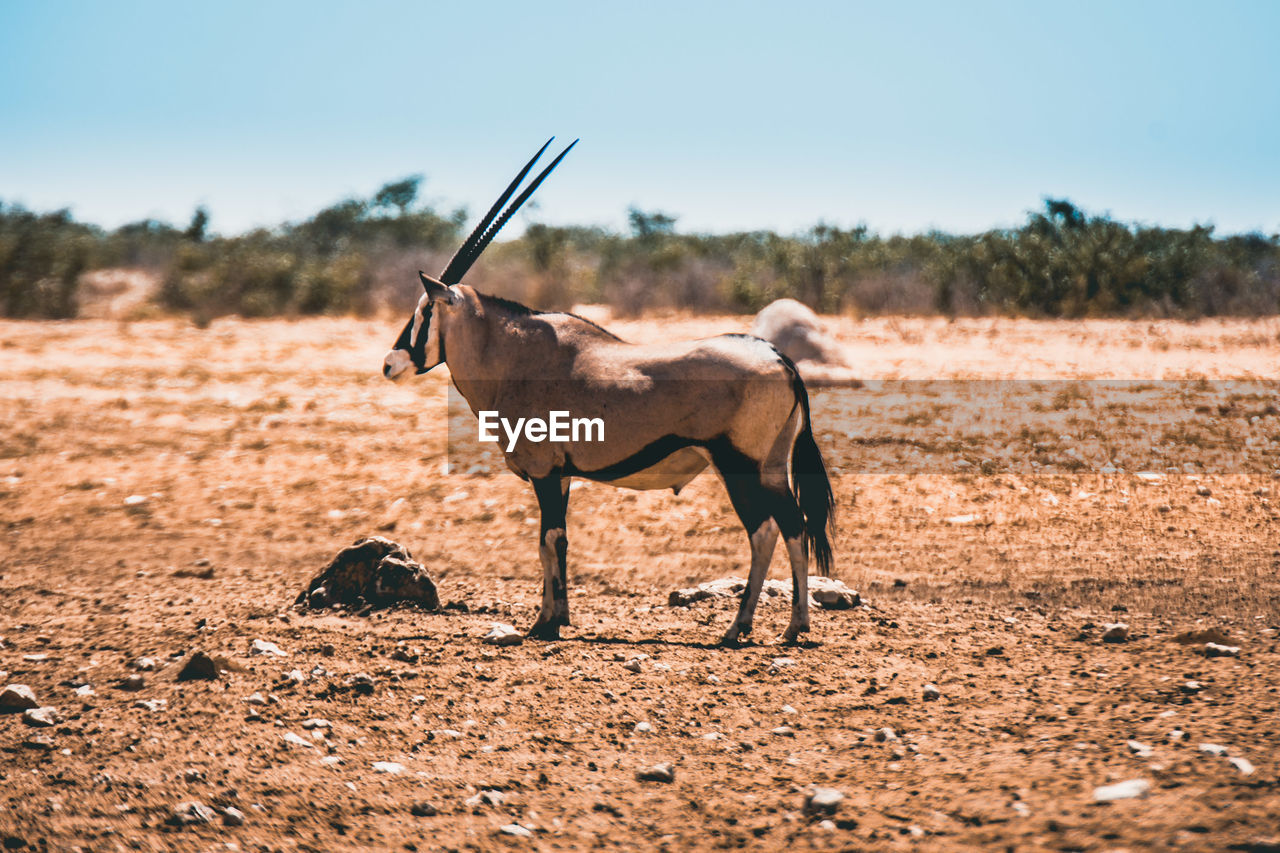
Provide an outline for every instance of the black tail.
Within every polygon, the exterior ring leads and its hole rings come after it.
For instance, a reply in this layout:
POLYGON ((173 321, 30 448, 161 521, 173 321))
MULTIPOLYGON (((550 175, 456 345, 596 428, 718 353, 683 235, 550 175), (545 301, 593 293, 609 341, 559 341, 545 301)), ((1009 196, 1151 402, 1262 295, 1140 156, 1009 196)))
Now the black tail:
POLYGON ((811 428, 809 397, 795 364, 783 355, 783 360, 793 375, 793 390, 801 407, 804 419, 803 428, 797 437, 792 451, 791 472, 797 500, 804 518, 804 531, 803 538, 806 549, 813 557, 822 576, 830 576, 833 560, 829 531, 834 532, 835 520, 834 514, 835 504, 834 495, 825 465, 811 428))

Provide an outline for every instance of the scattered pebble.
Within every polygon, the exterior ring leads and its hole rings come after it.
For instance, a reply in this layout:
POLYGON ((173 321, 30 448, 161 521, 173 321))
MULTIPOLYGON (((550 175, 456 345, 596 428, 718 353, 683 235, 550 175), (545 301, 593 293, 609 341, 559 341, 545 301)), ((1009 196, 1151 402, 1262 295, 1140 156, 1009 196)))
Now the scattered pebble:
POLYGON ((636 658, 633 658, 623 663, 623 668, 634 673, 640 673, 642 669, 642 664, 640 659, 636 658))
POLYGON ((302 727, 305 729, 323 729, 330 728, 331 726, 330 722, 321 718, 312 718, 302 722, 302 727))
POLYGON ((1109 802, 1117 800, 1144 797, 1151 791, 1151 785, 1148 781, 1141 779, 1135 779, 1095 788, 1093 795, 1095 802, 1109 802))
POLYGON ((1211 496, 1212 492, 1210 488, 1204 485, 1197 487, 1196 491, 1196 495, 1202 497, 1207 497, 1211 496))
POLYGON ((32 690, 29 686, 22 684, 9 684, 0 695, 0 712, 11 713, 41 707, 32 690))
POLYGON ((634 732, 642 734, 652 733, 654 729, 652 725, 645 721, 637 723, 634 727, 634 732))
POLYGON ((405 769, 404 765, 400 763, 391 761, 378 761, 372 763, 372 767, 375 771, 395 775, 402 773, 405 769))
POLYGON ((524 838, 532 837, 533 833, 530 830, 519 824, 514 823, 500 826, 499 830, 502 834, 524 838))
POLYGON ((1112 643, 1119 643, 1126 642, 1129 636, 1129 624, 1120 622, 1118 623, 1104 623, 1101 638, 1103 642, 1112 643))
POLYGON ((138 674, 127 676, 120 684, 120 688, 127 691, 134 692, 142 690, 146 685, 146 680, 142 675, 138 674))
POLYGON ((1221 745, 1208 743, 1203 743, 1198 746, 1199 751, 1217 757, 1226 757, 1228 752, 1227 748, 1221 745))
POLYGON ((843 793, 836 789, 824 787, 814 787, 806 797, 804 805, 804 809, 807 814, 820 814, 833 815, 844 798, 843 793))
POLYGON ((255 639, 252 643, 249 652, 250 655, 261 655, 281 657, 288 656, 288 653, 283 650, 275 643, 259 639, 255 639))
POLYGON ((873 737, 876 742, 888 742, 897 741, 898 737, 893 729, 885 727, 875 730, 873 737))
POLYGON ((639 770, 636 775, 637 781, 647 781, 665 783, 669 783, 674 782, 675 774, 675 769, 672 763, 668 762, 664 762, 639 770))
POLYGON ((1199 681, 1193 680, 1188 680, 1180 686, 1180 690, 1184 693, 1195 695, 1203 690, 1203 686, 1199 681))
POLYGON ((227 806, 222 811, 222 821, 225 826, 242 826, 245 821, 245 814, 235 807, 227 806))
POLYGON ((155 699, 151 700, 137 700, 132 707, 141 708, 153 713, 167 708, 167 700, 161 699, 155 699))
POLYGON ((787 715, 792 715, 797 714, 797 710, 793 707, 788 704, 783 706, 780 710, 782 714, 787 715))
POLYGON ((504 647, 519 645, 523 643, 523 635, 510 625, 502 623, 493 623, 490 629, 481 640, 484 644, 504 647))
POLYGON ((1130 739, 1126 741, 1126 745, 1131 753, 1139 757, 1144 758, 1152 757, 1153 751, 1152 747, 1138 741, 1130 739))
POLYGON ((181 803, 174 807, 167 822, 172 825, 179 826, 186 826, 212 823, 217 818, 217 813, 211 808, 197 801, 189 801, 181 803))
POLYGON ((134 662, 133 666, 135 670, 146 672, 155 671, 159 666, 158 662, 154 658, 148 657, 141 657, 134 662))
POLYGON ((413 816, 420 817, 430 817, 438 814, 438 809, 432 804, 428 802, 419 802, 411 806, 410 812, 413 816))
POLYGON ((506 800, 505 795, 500 791, 493 789, 485 789, 464 801, 464 805, 471 808, 475 808, 487 805, 497 807, 502 806, 506 800))
POLYGON ((313 744, 306 739, 292 732, 285 732, 281 737, 286 744, 296 747, 310 749, 314 748, 313 744))
POLYGON ((23 712, 23 721, 26 725, 34 727, 51 727, 56 725, 58 716, 55 708, 47 706, 28 709, 23 712))
POLYGON ((1240 647, 1225 645, 1213 642, 1206 642, 1204 649, 1204 653, 1206 657, 1238 657, 1241 651, 1240 647))
POLYGON ((795 729, 789 726, 784 725, 775 728, 771 730, 771 733, 776 736, 785 737, 795 737, 796 733, 795 729))
POLYGON ((265 706, 267 703, 267 699, 260 692, 255 692, 249 696, 245 697, 243 701, 248 704, 256 706, 265 706))
POLYGON ((1245 758, 1237 756, 1232 756, 1227 759, 1230 764, 1237 769, 1240 774, 1244 776, 1250 776, 1255 772, 1255 768, 1253 764, 1245 758))
POLYGON ((929 683, 922 688, 922 697, 924 701, 935 701, 942 697, 939 689, 936 685, 929 683))

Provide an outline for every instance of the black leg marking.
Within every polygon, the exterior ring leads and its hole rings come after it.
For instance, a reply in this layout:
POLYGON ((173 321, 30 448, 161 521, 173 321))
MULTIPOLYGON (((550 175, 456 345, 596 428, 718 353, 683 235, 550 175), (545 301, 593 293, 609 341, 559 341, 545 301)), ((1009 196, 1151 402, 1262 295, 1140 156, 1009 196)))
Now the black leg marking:
POLYGON ((566 519, 569 479, 556 472, 549 476, 532 480, 541 515, 539 552, 543 568, 544 580, 542 605, 538 616, 527 636, 542 639, 558 639, 560 626, 569 624, 567 597, 567 556, 566 519))

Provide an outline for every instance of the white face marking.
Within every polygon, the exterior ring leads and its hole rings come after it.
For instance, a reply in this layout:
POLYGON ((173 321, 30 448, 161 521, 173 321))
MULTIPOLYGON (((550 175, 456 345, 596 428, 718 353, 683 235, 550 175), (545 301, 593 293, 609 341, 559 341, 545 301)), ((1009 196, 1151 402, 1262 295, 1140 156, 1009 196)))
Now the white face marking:
POLYGON ((413 367, 412 361, 408 352, 401 349, 394 349, 388 352, 384 360, 384 373, 390 380, 398 380, 409 375, 409 369, 413 367))
POLYGON ((418 336, 422 326, 425 321, 425 314, 430 305, 431 301, 428 294, 424 292, 420 298, 415 309, 410 344, 416 347, 418 336))

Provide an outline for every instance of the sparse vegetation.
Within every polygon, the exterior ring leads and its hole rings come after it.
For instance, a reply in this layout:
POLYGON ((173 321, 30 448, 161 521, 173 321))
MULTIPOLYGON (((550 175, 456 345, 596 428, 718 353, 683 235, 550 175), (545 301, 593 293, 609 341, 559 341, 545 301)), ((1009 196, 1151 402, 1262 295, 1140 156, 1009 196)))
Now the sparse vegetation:
MULTIPOLYGON (((631 209, 626 235, 595 228, 531 225, 521 238, 494 246, 468 280, 484 289, 548 309, 586 301, 606 303, 625 315, 672 307, 707 312, 755 312, 776 298, 793 297, 820 311, 871 314, 1015 315, 1057 317, 1266 315, 1280 313, 1280 235, 1214 235, 1212 227, 1169 229, 1118 222, 1106 216, 1090 216, 1067 200, 1050 199, 1019 228, 962 236, 939 233, 881 236, 863 227, 844 229, 820 224, 798 235, 752 232, 717 235, 679 233, 672 214, 631 209)), ((401 310, 417 298, 416 267, 439 267, 461 238, 468 215, 461 210, 443 214, 418 201, 421 175, 387 183, 368 199, 346 199, 306 220, 228 237, 208 233, 209 212, 199 207, 184 230, 151 219, 109 231, 75 222, 66 211, 43 215, 0 204, 0 309, 6 317, 75 317, 79 276, 92 269, 122 265, 150 270, 163 280, 157 298, 163 308, 188 313, 199 321, 229 312, 249 316, 363 313, 387 304, 401 310)))

